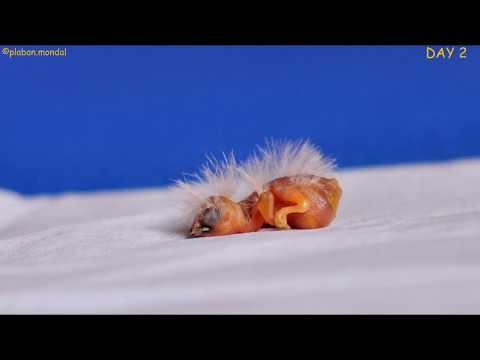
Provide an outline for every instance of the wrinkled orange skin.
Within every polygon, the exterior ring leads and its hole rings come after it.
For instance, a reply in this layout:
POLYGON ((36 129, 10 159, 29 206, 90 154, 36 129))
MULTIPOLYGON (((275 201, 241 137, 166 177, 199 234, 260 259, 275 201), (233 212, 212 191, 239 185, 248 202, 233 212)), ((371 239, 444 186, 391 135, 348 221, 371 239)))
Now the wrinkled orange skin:
POLYGON ((274 202, 274 217, 265 221, 278 228, 288 228, 307 229, 324 227, 330 224, 335 217, 338 204, 342 191, 335 179, 329 179, 320 177, 308 176, 304 176, 305 184, 301 181, 294 181, 289 177, 278 178, 270 182, 267 187, 267 191, 269 191, 273 194, 274 202), (279 212, 284 212, 284 214, 279 214, 279 212), (285 215, 284 219, 281 215, 285 215))
POLYGON ((336 179, 330 178, 318 177, 311 175, 292 177, 282 177, 271 181, 264 186, 264 191, 259 195, 255 192, 245 199, 237 203, 224 196, 211 197, 211 204, 220 210, 222 215, 209 231, 201 232, 197 230, 200 226, 199 216, 195 220, 191 230, 191 236, 215 236, 257 231, 263 226, 271 226, 281 229, 306 229, 321 228, 329 225, 335 217, 342 191, 336 179))

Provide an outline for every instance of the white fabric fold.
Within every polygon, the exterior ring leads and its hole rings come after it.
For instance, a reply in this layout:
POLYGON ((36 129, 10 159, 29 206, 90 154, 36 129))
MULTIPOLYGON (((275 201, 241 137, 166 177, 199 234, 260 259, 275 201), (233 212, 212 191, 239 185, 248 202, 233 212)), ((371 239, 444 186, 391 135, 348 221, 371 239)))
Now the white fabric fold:
POLYGON ((389 313, 480 313, 480 160, 472 159, 442 163, 363 168, 340 171, 339 178, 344 193, 336 220, 327 229, 282 231, 268 230, 255 233, 198 239, 186 239, 179 228, 176 192, 164 189, 68 194, 54 196, 26 197, 0 190, 0 313, 162 313, 186 314, 209 313, 340 314, 389 313))

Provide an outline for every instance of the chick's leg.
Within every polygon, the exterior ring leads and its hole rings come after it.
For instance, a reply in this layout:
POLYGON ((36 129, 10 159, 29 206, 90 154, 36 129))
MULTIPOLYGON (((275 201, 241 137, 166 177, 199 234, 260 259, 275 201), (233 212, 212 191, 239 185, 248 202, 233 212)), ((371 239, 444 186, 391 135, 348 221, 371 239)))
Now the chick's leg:
POLYGON ((277 228, 284 229, 289 229, 290 227, 287 221, 287 216, 292 213, 305 213, 309 209, 310 205, 308 199, 301 192, 296 189, 291 189, 287 191, 283 191, 279 194, 279 198, 283 201, 295 204, 296 205, 288 206, 279 209, 275 214, 274 219, 274 224, 277 228))
POLYGON ((269 191, 264 191, 260 196, 257 205, 257 207, 265 222, 269 224, 270 225, 275 226, 274 214, 274 198, 273 194, 269 191))

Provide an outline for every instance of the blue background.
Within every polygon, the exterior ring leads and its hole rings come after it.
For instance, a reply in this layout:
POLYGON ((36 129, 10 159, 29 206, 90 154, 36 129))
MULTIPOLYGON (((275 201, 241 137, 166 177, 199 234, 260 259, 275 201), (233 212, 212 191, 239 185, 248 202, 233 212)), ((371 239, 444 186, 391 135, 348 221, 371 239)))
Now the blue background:
MULTIPOLYGON (((233 149, 241 159, 266 137, 285 138, 310 138, 327 154, 336 158, 340 167, 438 160, 480 155, 480 120, 478 114, 480 102, 480 47, 468 47, 467 59, 458 59, 458 46, 452 60, 426 60, 424 46, 250 46, 67 46, 67 57, 8 57, 0 54, 0 187, 26 193, 42 193, 156 186, 170 183, 184 172, 192 172, 203 162, 205 153, 217 154, 233 149)), ((40 48, 31 46, 17 46, 27 49, 40 48)))

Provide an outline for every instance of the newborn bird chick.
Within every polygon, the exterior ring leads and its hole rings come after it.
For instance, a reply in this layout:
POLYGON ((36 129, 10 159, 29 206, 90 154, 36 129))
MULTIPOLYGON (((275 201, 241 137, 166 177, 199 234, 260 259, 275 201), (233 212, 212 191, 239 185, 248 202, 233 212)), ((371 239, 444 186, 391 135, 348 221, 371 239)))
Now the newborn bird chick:
POLYGON ((196 175, 197 182, 176 181, 178 186, 193 198, 188 205, 196 208, 189 230, 189 237, 206 237, 258 231, 261 227, 273 227, 279 229, 309 229, 326 227, 334 220, 342 193, 342 190, 337 180, 330 175, 333 168, 332 161, 323 157, 319 150, 308 141, 290 142, 271 142, 264 148, 259 148, 260 155, 256 154, 239 165, 231 154, 230 159, 224 155, 225 160, 223 163, 210 159, 210 166, 203 166, 202 176, 196 175))
POLYGON ((308 229, 326 227, 334 219, 342 191, 336 179, 320 177, 311 175, 283 177, 273 180, 266 184, 265 191, 259 195, 255 192, 244 200, 237 203, 224 196, 214 196, 209 198, 196 217, 190 231, 190 237, 197 237, 214 236, 257 231, 265 224, 281 229, 308 229))

